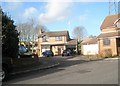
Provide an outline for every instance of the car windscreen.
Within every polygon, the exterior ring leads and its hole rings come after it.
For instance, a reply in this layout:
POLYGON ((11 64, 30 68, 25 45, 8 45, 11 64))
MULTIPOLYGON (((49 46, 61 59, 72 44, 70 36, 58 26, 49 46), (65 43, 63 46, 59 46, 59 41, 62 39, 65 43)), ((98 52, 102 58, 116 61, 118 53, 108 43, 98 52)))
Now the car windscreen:
POLYGON ((23 46, 19 46, 19 53, 26 53, 27 51, 27 49, 23 46))

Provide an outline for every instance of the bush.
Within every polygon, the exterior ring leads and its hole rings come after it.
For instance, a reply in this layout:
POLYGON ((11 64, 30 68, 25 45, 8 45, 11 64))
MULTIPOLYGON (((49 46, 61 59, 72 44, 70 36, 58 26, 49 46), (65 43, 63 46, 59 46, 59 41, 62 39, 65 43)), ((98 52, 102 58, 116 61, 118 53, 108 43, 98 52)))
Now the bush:
POLYGON ((100 54, 100 56, 105 58, 112 57, 112 50, 110 49, 106 49, 102 50, 102 52, 100 54))
POLYGON ((96 60, 101 59, 101 58, 100 54, 97 54, 93 55, 87 55, 86 57, 92 60, 96 60))

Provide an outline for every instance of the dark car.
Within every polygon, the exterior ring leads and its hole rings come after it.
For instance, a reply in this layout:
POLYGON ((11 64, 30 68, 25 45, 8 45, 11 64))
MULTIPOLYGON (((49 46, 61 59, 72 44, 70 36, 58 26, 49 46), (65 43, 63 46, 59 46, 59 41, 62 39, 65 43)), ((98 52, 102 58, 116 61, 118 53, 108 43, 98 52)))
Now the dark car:
POLYGON ((64 50, 62 54, 62 56, 69 56, 73 54, 72 50, 68 49, 66 50, 64 50))
POLYGON ((45 51, 41 54, 45 57, 49 57, 54 56, 53 52, 51 50, 47 50, 45 51))
POLYGON ((30 53, 27 53, 28 50, 23 46, 19 46, 19 52, 18 56, 13 58, 14 57, 4 56, 6 55, 2 56, 2 65, 1 78, 2 80, 6 80, 9 76, 9 75, 13 74, 17 72, 23 71, 23 69, 26 69, 32 65, 37 65, 35 64, 39 63, 38 56, 34 54, 30 53))

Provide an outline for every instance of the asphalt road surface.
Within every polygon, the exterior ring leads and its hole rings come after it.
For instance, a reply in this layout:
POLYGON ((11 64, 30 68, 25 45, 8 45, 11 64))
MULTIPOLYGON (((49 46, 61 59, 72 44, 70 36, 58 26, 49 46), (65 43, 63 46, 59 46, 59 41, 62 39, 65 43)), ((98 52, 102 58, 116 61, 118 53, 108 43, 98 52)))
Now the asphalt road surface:
POLYGON ((61 65, 57 67, 52 68, 44 70, 36 71, 22 74, 11 76, 11 78, 7 81, 3 83, 7 84, 118 84, 118 60, 116 59, 110 59, 95 61, 88 61, 81 59, 80 58, 80 57, 71 58, 67 57, 56 57, 52 60, 60 61, 61 65))

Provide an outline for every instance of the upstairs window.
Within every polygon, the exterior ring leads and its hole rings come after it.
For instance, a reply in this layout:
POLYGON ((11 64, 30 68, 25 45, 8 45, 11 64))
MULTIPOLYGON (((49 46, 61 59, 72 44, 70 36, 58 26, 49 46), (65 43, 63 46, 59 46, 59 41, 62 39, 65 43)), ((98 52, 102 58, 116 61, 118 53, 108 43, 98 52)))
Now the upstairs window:
POLYGON ((43 42, 48 42, 49 37, 47 36, 43 36, 42 41, 43 42))
POLYGON ((62 41, 62 37, 60 36, 58 36, 54 38, 56 39, 54 40, 58 41, 62 41))
POLYGON ((110 39, 108 38, 104 38, 103 41, 103 45, 105 46, 109 46, 110 44, 110 39))

